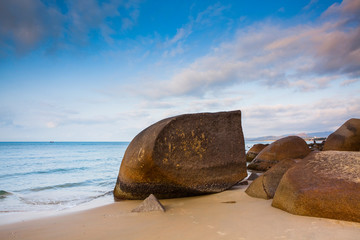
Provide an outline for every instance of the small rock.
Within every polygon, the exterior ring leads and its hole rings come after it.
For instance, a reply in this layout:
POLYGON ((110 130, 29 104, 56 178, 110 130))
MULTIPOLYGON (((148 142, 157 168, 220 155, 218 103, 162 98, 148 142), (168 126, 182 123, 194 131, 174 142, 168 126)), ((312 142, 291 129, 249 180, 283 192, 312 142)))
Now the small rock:
POLYGON ((277 188, 281 179, 287 170, 293 166, 296 162, 296 160, 290 159, 286 159, 273 166, 273 167, 258 178, 254 180, 246 190, 245 192, 250 196, 259 198, 270 199, 274 197, 277 188))
POLYGON ((248 185, 248 181, 242 181, 237 184, 238 185, 248 185))
POLYGON ((258 178, 259 176, 259 175, 255 173, 251 173, 249 177, 248 176, 247 180, 252 181, 258 178))
POLYGON ((225 201, 223 202, 220 203, 232 204, 236 203, 236 201, 225 201))
POLYGON ((132 210, 132 212, 145 212, 156 211, 160 211, 165 212, 165 208, 164 207, 153 194, 150 194, 138 207, 132 210))
POLYGON ((269 145, 270 144, 256 144, 252 146, 248 151, 246 155, 246 160, 247 162, 251 162, 265 147, 269 145))

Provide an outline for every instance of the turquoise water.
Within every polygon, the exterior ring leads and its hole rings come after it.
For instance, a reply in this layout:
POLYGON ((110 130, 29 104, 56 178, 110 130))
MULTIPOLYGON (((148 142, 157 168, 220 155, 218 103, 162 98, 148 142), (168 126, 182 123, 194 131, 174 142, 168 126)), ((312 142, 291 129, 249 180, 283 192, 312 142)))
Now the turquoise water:
POLYGON ((115 184, 122 158, 128 144, 123 142, 37 142, 23 143, 17 142, 6 143, 2 142, 0 145, 0 213, 51 210, 60 210, 73 207, 111 194, 115 184))
MULTIPOLYGON (((53 143, 47 142, 0 142, 0 213, 58 210, 66 209, 88 203, 96 199, 106 198, 108 201, 112 201, 112 191, 115 185, 122 158, 129 143, 125 142, 57 142, 53 143)), ((246 142, 245 147, 247 151, 255 142, 246 142)))

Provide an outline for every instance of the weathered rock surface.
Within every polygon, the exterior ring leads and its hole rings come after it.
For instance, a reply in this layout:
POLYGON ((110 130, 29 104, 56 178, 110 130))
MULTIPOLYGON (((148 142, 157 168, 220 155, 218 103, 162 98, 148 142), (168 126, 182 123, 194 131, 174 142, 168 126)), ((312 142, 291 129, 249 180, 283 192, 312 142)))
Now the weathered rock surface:
POLYGON ((290 159, 303 158, 307 156, 311 151, 303 139, 297 136, 289 136, 278 140, 272 143, 268 146, 264 148, 248 166, 248 170, 249 169, 260 171, 266 171, 279 162, 285 159, 290 159))
POLYGON ((297 163, 285 173, 278 187, 273 200, 272 206, 279 208, 294 214, 318 217, 330 218, 343 220, 360 222, 360 152, 332 151, 324 151, 320 152, 314 152, 304 159, 297 163))
POLYGON ((323 149, 325 151, 329 150, 346 151, 360 151, 360 119, 352 118, 344 123, 344 124, 333 133, 329 135, 325 142, 323 149))
POLYGON ((250 196, 259 198, 270 199, 274 197, 277 188, 281 179, 287 170, 295 164, 296 160, 291 159, 287 159, 278 163, 271 168, 262 175, 253 181, 246 190, 245 192, 250 196))
POLYGON ((164 207, 153 194, 150 194, 139 206, 132 210, 132 212, 145 212, 156 211, 160 211, 165 212, 165 208, 164 207))
POLYGON ((251 162, 265 147, 269 145, 270 144, 256 144, 254 145, 250 148, 246 154, 246 160, 247 162, 251 162))
POLYGON ((228 112, 189 114, 168 118, 158 122, 144 130, 135 137, 129 145, 123 158, 114 192, 115 199, 143 199, 152 193, 159 198, 168 198, 188 196, 219 192, 229 188, 247 176, 246 167, 244 139, 241 124, 241 111, 228 112))

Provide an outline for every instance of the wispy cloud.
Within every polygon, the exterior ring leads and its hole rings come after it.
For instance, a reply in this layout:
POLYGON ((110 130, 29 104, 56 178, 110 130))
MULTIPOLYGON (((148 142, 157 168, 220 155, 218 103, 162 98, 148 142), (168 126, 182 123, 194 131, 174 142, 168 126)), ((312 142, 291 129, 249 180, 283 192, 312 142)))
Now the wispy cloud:
POLYGON ((200 12, 194 17, 190 17, 189 22, 185 24, 176 30, 176 34, 172 37, 167 39, 166 40, 163 45, 166 50, 164 52, 163 57, 173 57, 177 55, 181 54, 185 51, 183 46, 192 33, 204 28, 209 28, 217 19, 221 19, 222 16, 224 16, 226 10, 229 9, 229 6, 224 6, 219 3, 215 4, 216 5, 211 5, 204 10, 200 12))
POLYGON ((144 93, 155 98, 161 97, 191 95, 203 95, 207 92, 219 87, 252 82, 257 82, 269 87, 280 87, 291 88, 308 91, 314 89, 326 87, 334 81, 350 78, 354 81, 360 77, 360 29, 359 24, 348 24, 357 20, 360 15, 360 6, 357 0, 347 0, 340 4, 334 4, 323 14, 327 15, 326 21, 321 18, 316 22, 289 27, 272 21, 256 23, 244 29, 240 29, 233 41, 225 42, 214 49, 208 54, 195 60, 186 67, 177 72, 167 80, 159 84, 159 88, 144 93))
POLYGON ((166 41, 164 45, 166 46, 170 46, 184 39, 190 35, 192 31, 192 24, 187 24, 187 25, 181 28, 177 29, 175 36, 170 39, 166 41))
POLYGON ((308 10, 312 8, 310 7, 312 7, 319 1, 317 0, 312 0, 302 9, 304 10, 308 10))
POLYGON ((221 17, 223 16, 225 11, 231 7, 222 5, 219 3, 217 3, 217 4, 209 6, 203 11, 198 14, 194 20, 195 23, 202 25, 208 25, 213 23, 213 19, 216 18, 221 17))

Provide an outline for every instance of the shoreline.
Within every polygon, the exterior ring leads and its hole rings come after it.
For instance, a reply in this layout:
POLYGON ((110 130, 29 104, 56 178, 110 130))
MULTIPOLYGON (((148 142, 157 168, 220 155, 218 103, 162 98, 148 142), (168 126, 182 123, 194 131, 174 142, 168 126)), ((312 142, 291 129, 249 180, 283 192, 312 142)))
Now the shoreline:
POLYGON ((220 239, 354 239, 358 239, 360 232, 360 223, 293 215, 271 206, 271 200, 266 200, 249 197, 245 192, 246 186, 236 186, 229 190, 220 193, 193 197, 160 200, 167 212, 132 213, 131 210, 139 205, 143 201, 137 200, 116 202, 99 207, 26 221, 16 223, 0 225, 0 239, 106 239, 220 239))
POLYGON ((5 225, 12 224, 16 224, 20 222, 36 220, 50 217, 54 217, 76 213, 83 211, 90 210, 108 205, 115 203, 112 193, 111 195, 107 195, 76 206, 56 210, 56 209, 51 210, 33 211, 3 212, 0 213, 0 226, 5 225))

